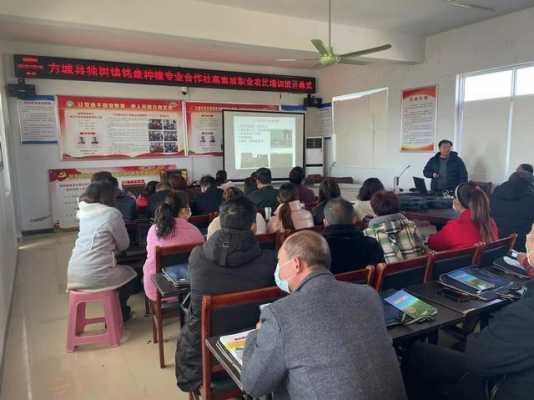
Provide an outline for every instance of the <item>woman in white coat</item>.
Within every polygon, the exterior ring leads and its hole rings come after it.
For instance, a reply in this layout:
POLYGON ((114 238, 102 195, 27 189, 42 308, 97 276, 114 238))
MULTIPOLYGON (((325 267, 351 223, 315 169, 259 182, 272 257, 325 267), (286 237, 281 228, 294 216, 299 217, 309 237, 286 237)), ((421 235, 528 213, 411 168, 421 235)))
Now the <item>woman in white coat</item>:
POLYGON ((131 267, 116 264, 115 254, 129 248, 129 238, 122 215, 113 205, 115 198, 115 188, 108 182, 91 183, 80 198, 79 209, 77 216, 79 220, 79 233, 68 266, 67 290, 100 291, 118 289, 124 321, 129 319, 131 310, 127 305, 128 298, 132 291, 130 282, 136 277, 136 273, 131 267))

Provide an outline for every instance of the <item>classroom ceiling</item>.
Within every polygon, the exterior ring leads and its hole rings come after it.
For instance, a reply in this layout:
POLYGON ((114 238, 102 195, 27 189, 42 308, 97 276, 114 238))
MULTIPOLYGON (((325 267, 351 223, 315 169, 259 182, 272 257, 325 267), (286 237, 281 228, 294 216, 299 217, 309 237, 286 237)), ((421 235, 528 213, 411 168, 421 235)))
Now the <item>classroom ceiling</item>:
MULTIPOLYGON (((390 30, 426 36, 449 30, 534 6, 534 0, 462 0, 463 3, 479 5, 496 9, 496 13, 482 10, 453 7, 444 0, 365 0, 361 1, 349 0, 332 0, 332 18, 334 23, 383 30, 390 30)), ((328 21, 328 2, 323 0, 199 0, 205 2, 256 11, 322 21, 328 21)))

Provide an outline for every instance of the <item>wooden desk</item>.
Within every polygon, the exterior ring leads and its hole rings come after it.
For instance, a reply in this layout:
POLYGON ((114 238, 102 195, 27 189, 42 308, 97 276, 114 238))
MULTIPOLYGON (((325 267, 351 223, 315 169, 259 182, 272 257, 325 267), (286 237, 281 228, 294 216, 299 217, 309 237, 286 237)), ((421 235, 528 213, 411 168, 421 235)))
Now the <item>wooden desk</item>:
POLYGON ((445 225, 449 220, 455 219, 458 217, 458 213, 454 209, 432 209, 417 211, 401 211, 408 219, 413 220, 422 220, 427 221, 434 225, 441 226, 445 225))
MULTIPOLYGON (((437 304, 433 303, 431 304, 439 310, 434 320, 422 323, 405 326, 397 326, 387 329, 395 345, 419 336, 424 336, 436 332, 443 327, 455 325, 464 319, 464 315, 437 304)), ((218 337, 206 338, 206 346, 210 352, 228 374, 241 391, 243 391, 243 387, 240 379, 241 369, 228 360, 227 355, 217 347, 218 337)))
POLYGON ((421 299, 441 306, 460 313, 465 316, 469 314, 481 314, 494 311, 509 303, 509 301, 501 299, 497 299, 487 302, 475 299, 464 301, 457 301, 446 296, 442 292, 443 287, 437 282, 433 281, 421 285, 417 285, 409 287, 406 290, 415 296, 421 299))

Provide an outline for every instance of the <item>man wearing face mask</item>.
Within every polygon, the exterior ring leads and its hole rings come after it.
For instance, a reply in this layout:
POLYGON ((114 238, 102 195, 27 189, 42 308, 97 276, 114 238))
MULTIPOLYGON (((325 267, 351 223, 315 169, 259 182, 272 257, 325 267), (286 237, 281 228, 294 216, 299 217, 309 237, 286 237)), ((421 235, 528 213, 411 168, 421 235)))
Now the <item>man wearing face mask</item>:
POLYGON ((313 231, 302 231, 291 236, 285 241, 278 254, 279 261, 275 275, 276 284, 290 295, 263 308, 257 330, 249 334, 244 352, 241 379, 246 392, 256 398, 273 392, 276 400, 282 399, 377 400, 404 400, 406 397, 398 362, 385 326, 382 303, 376 292, 368 286, 339 282, 330 272, 330 254, 328 244, 323 237, 313 231))

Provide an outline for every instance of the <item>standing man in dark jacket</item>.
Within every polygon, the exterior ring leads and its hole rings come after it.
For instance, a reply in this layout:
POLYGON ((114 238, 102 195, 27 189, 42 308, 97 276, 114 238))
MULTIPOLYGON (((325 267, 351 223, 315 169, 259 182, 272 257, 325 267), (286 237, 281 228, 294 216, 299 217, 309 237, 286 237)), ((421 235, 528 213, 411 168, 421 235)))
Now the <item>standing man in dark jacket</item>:
POLYGON ((523 298, 499 311, 491 320, 488 327, 468 340, 466 352, 463 353, 429 344, 417 344, 411 349, 406 368, 406 384, 411 399, 416 400, 448 399, 453 400, 488 400, 485 392, 487 388, 496 392, 495 400, 532 400, 534 391, 534 342, 532 338, 534 323, 534 280, 526 284, 527 292, 523 298))
POLYGON ((241 379, 245 392, 256 398, 273 392, 275 400, 405 400, 406 396, 398 362, 390 337, 386 329, 382 302, 376 291, 366 285, 359 285, 337 281, 329 271, 330 259, 329 248, 324 238, 316 232, 303 231, 290 236, 284 243, 278 253, 279 262, 276 273, 277 285, 289 295, 264 307, 261 311, 258 329, 248 335, 244 352, 241 379))
POLYGON ((223 191, 217 187, 216 179, 209 175, 201 177, 200 182, 201 194, 192 202, 192 215, 204 215, 217 212, 223 199, 223 191))
POLYGON ((456 152, 451 151, 453 144, 450 140, 441 140, 438 146, 440 151, 427 162, 423 172, 425 177, 432 179, 431 186, 431 190, 436 192, 445 191, 453 191, 460 184, 468 181, 468 174, 465 165, 463 161, 456 152))
POLYGON ((274 211, 278 205, 278 190, 274 189, 272 185, 272 177, 270 169, 266 168, 261 168, 256 171, 256 177, 257 189, 249 194, 248 197, 256 206, 258 210, 262 210, 266 207, 270 207, 274 211))
POLYGON ((376 265, 384 262, 384 254, 382 248, 378 242, 373 238, 365 236, 354 224, 357 219, 354 208, 351 203, 341 198, 337 198, 328 201, 325 206, 324 211, 325 221, 324 219, 325 227, 323 234, 329 245, 332 259, 330 271, 335 274, 351 271, 364 268, 368 265, 376 265))
POLYGON ((189 269, 191 285, 191 298, 190 309, 184 326, 179 337, 175 356, 177 385, 184 391, 189 392, 198 390, 201 384, 202 367, 201 358, 201 312, 202 296, 208 294, 217 294, 241 291, 273 286, 273 277, 276 263, 274 251, 268 250, 262 250, 251 229, 256 220, 256 208, 245 196, 237 199, 227 201, 221 206, 220 213, 221 230, 216 232, 201 246, 195 248, 189 259, 189 269))
POLYGON ((531 227, 534 222, 534 176, 528 172, 524 171, 512 173, 508 181, 497 187, 492 194, 490 203, 491 207, 491 214, 497 225, 500 237, 503 238, 508 236, 513 233, 517 233, 518 235, 515 247, 518 251, 525 252, 525 244, 526 236, 530 231, 531 227))

